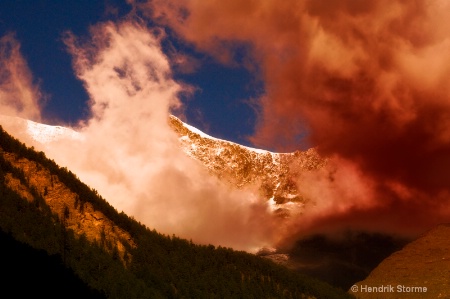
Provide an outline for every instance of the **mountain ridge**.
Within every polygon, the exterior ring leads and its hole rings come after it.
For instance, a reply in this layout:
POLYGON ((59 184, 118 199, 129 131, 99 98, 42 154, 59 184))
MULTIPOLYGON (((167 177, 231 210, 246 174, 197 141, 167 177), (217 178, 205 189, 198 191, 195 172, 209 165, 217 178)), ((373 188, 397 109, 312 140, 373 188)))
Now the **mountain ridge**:
POLYGON ((326 164, 326 160, 321 158, 313 148, 306 151, 298 151, 291 153, 277 153, 248 147, 212 137, 184 123, 179 119, 172 115, 168 118, 170 125, 178 135, 182 147, 187 154, 202 163, 211 173, 235 186, 240 188, 254 184, 258 186, 259 194, 272 205, 273 211, 284 212, 289 209, 289 205, 302 206, 306 200, 300 194, 295 182, 299 172, 313 170, 322 167, 326 164))

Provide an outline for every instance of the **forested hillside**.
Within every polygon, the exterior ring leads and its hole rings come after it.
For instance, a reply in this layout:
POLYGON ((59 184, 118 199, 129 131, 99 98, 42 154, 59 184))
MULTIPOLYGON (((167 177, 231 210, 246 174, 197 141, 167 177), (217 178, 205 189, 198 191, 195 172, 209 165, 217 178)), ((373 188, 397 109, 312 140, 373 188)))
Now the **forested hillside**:
MULTIPOLYGON (((228 248, 201 245, 173 236, 165 236, 145 226, 126 215, 117 211, 95 191, 84 184, 71 172, 46 158, 44 153, 35 151, 9 135, 0 126, 0 228, 3 236, 36 252, 36 260, 55 265, 72 276, 75 288, 93 297, 124 298, 349 298, 348 294, 327 284, 301 275, 260 257, 228 248)), ((48 298, 52 296, 51 290, 57 286, 48 281, 48 298)), ((68 296, 64 295, 54 297, 64 298, 68 296)))
POLYGON ((60 256, 56 255, 49 256, 45 250, 38 250, 24 243, 17 241, 10 235, 0 230, 0 241, 2 254, 0 257, 0 268, 2 272, 2 294, 9 294, 11 298, 97 298, 99 299, 106 298, 104 294, 87 286, 84 282, 69 269, 63 265, 60 256))

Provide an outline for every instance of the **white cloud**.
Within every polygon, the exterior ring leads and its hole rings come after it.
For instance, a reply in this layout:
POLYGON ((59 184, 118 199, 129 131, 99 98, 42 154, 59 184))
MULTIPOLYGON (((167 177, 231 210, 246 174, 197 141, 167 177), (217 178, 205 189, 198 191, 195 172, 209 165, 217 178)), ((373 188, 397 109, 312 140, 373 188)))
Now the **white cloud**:
POLYGON ((181 151, 177 137, 168 124, 168 117, 171 109, 181 107, 178 95, 185 88, 173 80, 168 59, 162 51, 159 38, 151 31, 135 23, 125 22, 120 24, 107 23, 98 25, 92 29, 92 39, 86 43, 81 43, 72 34, 67 34, 66 43, 74 59, 74 68, 89 94, 92 118, 80 124, 80 130, 84 136, 83 140, 55 143, 46 149, 47 154, 63 166, 67 166, 86 183, 94 188, 116 208, 125 212, 150 227, 167 234, 174 234, 197 242, 233 247, 239 249, 251 250, 268 244, 271 239, 272 225, 265 203, 257 203, 251 192, 232 190, 207 173, 205 169, 181 151))

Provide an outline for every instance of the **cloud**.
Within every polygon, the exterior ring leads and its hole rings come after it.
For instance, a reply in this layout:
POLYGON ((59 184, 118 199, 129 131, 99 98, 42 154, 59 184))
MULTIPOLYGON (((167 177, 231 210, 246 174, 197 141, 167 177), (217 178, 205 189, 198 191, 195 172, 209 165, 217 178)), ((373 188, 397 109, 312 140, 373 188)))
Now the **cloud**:
MULTIPOLYGON (((450 4, 446 1, 366 1, 344 0, 330 2, 325 0, 257 1, 168 1, 155 0, 133 3, 148 16, 171 28, 182 39, 224 63, 233 63, 234 51, 239 44, 249 48, 249 59, 257 64, 265 85, 265 93, 259 100, 260 113, 255 135, 251 139, 256 144, 290 151, 301 146, 298 136, 308 136, 308 143, 342 169, 337 170, 336 180, 329 181, 330 168, 323 173, 310 173, 308 178, 299 178, 298 183, 318 204, 321 212, 312 212, 311 217, 317 224, 334 221, 344 226, 351 222, 383 229, 410 231, 407 226, 412 222, 411 217, 420 219, 412 225, 417 233, 439 221, 444 221, 449 214, 435 208, 447 205, 450 188, 450 86, 448 82, 450 71, 450 26, 448 22, 450 4), (312 181, 310 189, 304 181, 312 181), (350 177, 356 185, 347 182, 350 177)), ((302 225, 304 219, 299 217, 297 225, 302 225)))
POLYGON ((32 76, 27 64, 20 51, 20 44, 16 39, 14 33, 10 33, 0 38, 0 115, 18 116, 38 121, 41 119, 40 106, 42 104, 43 96, 38 85, 34 84, 32 76))
POLYGON ((173 81, 168 57, 161 51, 161 41, 165 33, 158 29, 150 30, 136 22, 126 21, 117 24, 110 22, 99 24, 91 28, 91 37, 83 39, 67 33, 64 41, 73 57, 73 65, 78 78, 82 80, 90 98, 91 117, 80 123, 78 129, 83 136, 83 140, 78 140, 54 142, 44 149, 47 155, 60 164, 69 168, 90 186, 94 188, 117 209, 125 212, 151 228, 170 235, 174 234, 200 243, 226 246, 250 251, 271 243, 273 228, 267 205, 258 201, 250 190, 232 190, 207 173, 203 166, 186 155, 180 148, 178 138, 168 124, 169 113, 174 109, 181 109, 179 95, 183 92, 190 92, 190 88, 173 81))

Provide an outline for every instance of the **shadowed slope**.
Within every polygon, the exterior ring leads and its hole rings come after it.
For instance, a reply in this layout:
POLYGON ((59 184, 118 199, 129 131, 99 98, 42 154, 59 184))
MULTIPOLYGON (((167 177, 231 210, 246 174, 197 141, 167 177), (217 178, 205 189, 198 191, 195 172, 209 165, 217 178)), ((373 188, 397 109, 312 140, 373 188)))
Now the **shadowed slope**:
POLYGON ((384 298, 450 298, 450 225, 446 224, 442 224, 425 233, 420 237, 407 245, 401 250, 396 252, 387 258, 373 270, 366 279, 355 284, 361 289, 356 294, 358 298, 378 298, 381 296, 384 298), (392 286, 389 292, 386 290, 382 293, 375 291, 369 292, 366 287, 378 287, 381 286, 392 286))

